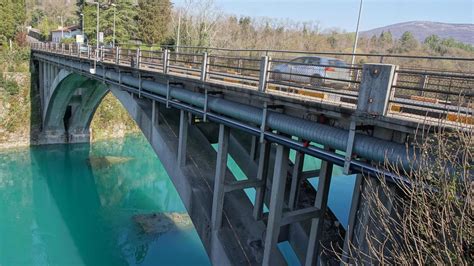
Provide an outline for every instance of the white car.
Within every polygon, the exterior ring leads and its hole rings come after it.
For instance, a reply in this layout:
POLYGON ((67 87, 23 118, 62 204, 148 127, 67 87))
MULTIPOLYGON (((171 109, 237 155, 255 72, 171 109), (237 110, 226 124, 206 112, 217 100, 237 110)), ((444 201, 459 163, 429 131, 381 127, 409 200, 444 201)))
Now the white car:
POLYGON ((287 63, 277 65, 272 68, 272 76, 275 81, 286 81, 310 84, 313 86, 319 86, 326 85, 331 83, 346 84, 350 81, 350 70, 345 62, 339 59, 313 56, 306 57, 299 57, 292 60, 287 63))

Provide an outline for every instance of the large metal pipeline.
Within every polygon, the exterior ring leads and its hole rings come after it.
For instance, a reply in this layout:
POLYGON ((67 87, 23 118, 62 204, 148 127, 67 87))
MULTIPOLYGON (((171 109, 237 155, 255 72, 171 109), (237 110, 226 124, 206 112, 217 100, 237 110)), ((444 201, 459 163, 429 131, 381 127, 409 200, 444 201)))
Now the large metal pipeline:
MULTIPOLYGON (((271 128, 283 133, 298 137, 343 151, 346 150, 349 134, 347 130, 341 129, 291 116, 274 112, 268 112, 267 117, 266 125, 271 128)), ((361 134, 356 134, 354 142, 353 152, 362 157, 373 161, 382 162, 386 160, 393 164, 402 165, 405 169, 409 169, 412 165, 409 160, 409 155, 413 155, 413 149, 404 145, 361 134)), ((256 125, 261 125, 263 117, 263 108, 255 107, 215 97, 208 96, 208 107, 210 111, 224 115, 242 121, 256 125)), ((204 108, 205 100, 204 94, 194 92, 175 86, 170 86, 170 97, 189 104, 202 108, 204 108)), ((95 74, 99 79, 103 77, 132 87, 139 88, 139 79, 128 74, 122 74, 110 69, 106 69, 104 74, 102 69, 98 67, 95 74)), ((166 97, 167 93, 167 87, 163 84, 148 80, 142 80, 141 89, 166 97)), ((80 63, 70 60, 49 56, 41 55, 44 59, 63 64, 76 69, 88 72, 90 67, 89 63, 80 63)))

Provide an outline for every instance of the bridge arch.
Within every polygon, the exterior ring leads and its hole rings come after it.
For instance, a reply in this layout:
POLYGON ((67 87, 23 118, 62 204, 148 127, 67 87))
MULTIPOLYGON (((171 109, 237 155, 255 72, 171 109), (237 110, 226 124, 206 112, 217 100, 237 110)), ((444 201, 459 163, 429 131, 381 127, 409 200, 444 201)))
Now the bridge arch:
MULTIPOLYGON (((64 132, 68 135, 65 142, 89 142, 89 125, 104 96, 109 92, 118 100, 136 123, 148 140, 171 179, 181 198, 208 253, 211 260, 223 265, 231 265, 231 261, 238 261, 250 264, 262 261, 263 249, 262 244, 242 245, 232 244, 232 251, 228 250, 228 245, 242 241, 250 243, 261 243, 261 238, 264 234, 265 227, 262 222, 251 219, 251 213, 245 216, 235 214, 239 224, 254 224, 254 226, 245 227, 239 226, 225 233, 229 238, 224 241, 218 240, 217 235, 211 232, 210 226, 211 222, 210 212, 213 198, 213 181, 217 158, 217 154, 207 133, 205 134, 195 126, 191 126, 186 112, 177 110, 172 108, 168 109, 164 105, 146 98, 141 98, 115 85, 106 85, 99 81, 95 81, 76 72, 65 75, 53 90, 45 111, 44 124, 45 133, 64 132), (187 136, 187 150, 184 155, 188 162, 183 165, 176 159, 180 157, 180 130, 186 124, 187 136), (247 232, 245 228, 251 228, 251 233, 247 232)), ((251 210, 253 206, 243 191, 237 191, 226 197, 232 208, 240 208, 244 205, 246 210, 251 210)), ((218 128, 216 124, 208 124, 212 127, 218 128)), ((254 173, 256 169, 255 161, 253 167, 254 173)), ((216 131, 210 135, 219 133, 216 131)))
POLYGON ((105 84, 70 71, 62 69, 56 76, 51 86, 47 86, 43 93, 44 103, 42 118, 42 140, 47 143, 66 142, 73 143, 89 141, 89 127, 95 111, 102 100, 109 90, 105 84))

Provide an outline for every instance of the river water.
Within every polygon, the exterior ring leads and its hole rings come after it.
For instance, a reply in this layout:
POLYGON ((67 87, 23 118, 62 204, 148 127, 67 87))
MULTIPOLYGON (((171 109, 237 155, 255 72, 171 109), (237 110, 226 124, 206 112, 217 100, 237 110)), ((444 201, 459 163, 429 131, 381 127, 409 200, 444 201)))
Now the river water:
MULTIPOLYGON (((0 266, 22 265, 210 265, 207 255, 179 197, 165 170, 145 138, 141 135, 130 135, 123 139, 83 144, 41 146, 0 153, 0 266)), ((355 178, 342 175, 339 168, 335 168, 329 199, 329 206, 343 224, 347 224, 348 210, 355 178)), ((287 243, 283 243, 278 245, 290 265, 299 265, 296 257, 287 243)), ((230 157, 228 167, 238 179, 246 178, 230 157)), ((319 160, 306 157, 304 169, 319 169, 319 160)), ((253 200, 254 190, 246 189, 247 195, 253 200)), ((316 186, 318 179, 310 179, 311 183, 316 186)))
POLYGON ((108 141, 91 144, 58 145, 35 147, 27 149, 0 153, 0 266, 22 265, 210 265, 209 260, 194 228, 186 218, 186 211, 176 191, 156 155, 143 137, 133 135, 120 140, 108 141), (159 213, 160 228, 150 231, 148 224, 154 225, 154 220, 143 214, 159 213))

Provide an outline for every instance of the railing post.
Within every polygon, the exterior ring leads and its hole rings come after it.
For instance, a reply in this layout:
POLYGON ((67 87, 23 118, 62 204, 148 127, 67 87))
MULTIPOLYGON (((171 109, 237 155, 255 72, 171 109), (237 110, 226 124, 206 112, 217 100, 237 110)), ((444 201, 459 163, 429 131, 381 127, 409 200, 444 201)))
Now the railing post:
POLYGON ((65 44, 63 44, 65 43, 61 44, 61 54, 64 54, 65 52, 65 44))
POLYGON ((163 52, 163 72, 164 74, 168 74, 169 70, 169 50, 167 49, 166 48, 163 52))
POLYGON ((396 84, 396 71, 399 66, 386 64, 364 64, 363 66, 361 82, 359 88, 359 92, 357 108, 357 113, 374 116, 385 116, 388 110, 389 101, 393 94, 392 86, 396 84))
POLYGON ((140 47, 138 47, 136 53, 136 68, 140 69, 138 68, 140 68, 141 58, 141 54, 140 47))
POLYGON ((87 58, 90 59, 91 59, 91 47, 89 44, 87 47, 87 58))
POLYGON ((266 90, 268 79, 268 71, 270 68, 270 61, 269 56, 263 56, 261 60, 260 66, 260 70, 259 85, 258 90, 261 92, 265 92, 266 90))
POLYGON ((209 53, 205 52, 203 54, 203 59, 201 69, 201 81, 205 81, 204 82, 207 80, 208 66, 208 54, 209 53))
POLYGON ((76 46, 77 50, 77 55, 80 59, 81 55, 81 49, 80 51, 81 44, 78 43, 76 46))
POLYGON ((74 47, 70 44, 68 45, 69 47, 69 54, 71 57, 73 53, 72 52, 73 49, 71 48, 74 47))
POLYGON ((427 74, 423 74, 421 77, 419 87, 420 85, 421 90, 420 92, 420 96, 424 96, 424 90, 425 90, 428 83, 428 76, 427 74))
POLYGON ((118 46, 114 49, 116 49, 115 54, 115 62, 118 66, 120 63, 120 48, 118 46))

